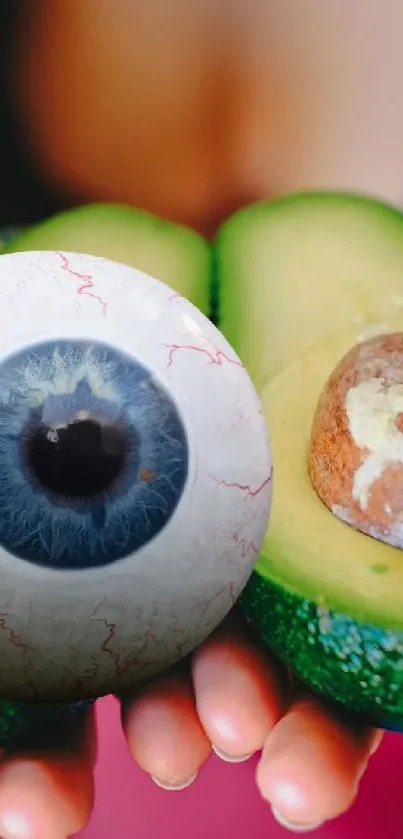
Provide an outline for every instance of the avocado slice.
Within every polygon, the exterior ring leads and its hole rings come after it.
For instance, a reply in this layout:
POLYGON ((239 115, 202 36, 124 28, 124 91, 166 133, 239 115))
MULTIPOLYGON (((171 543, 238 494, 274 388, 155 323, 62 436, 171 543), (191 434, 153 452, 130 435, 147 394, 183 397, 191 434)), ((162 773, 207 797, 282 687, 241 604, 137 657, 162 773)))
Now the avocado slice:
POLYGON ((93 204, 62 212, 34 226, 23 230, 6 243, 5 253, 33 250, 58 250, 85 253, 119 261, 144 272, 164 282, 176 292, 185 297, 205 314, 209 316, 211 305, 211 252, 203 238, 189 228, 162 220, 147 212, 119 205, 93 204))
POLYGON ((400 212, 376 200, 336 193, 303 193, 256 205, 238 212, 223 225, 216 238, 215 265, 219 288, 218 308, 220 328, 245 364, 260 392, 266 381, 328 335, 345 330, 349 325, 358 327, 381 326, 392 315, 403 309, 403 250, 402 217, 400 212))
POLYGON ((270 432, 274 463, 274 492, 270 522, 259 560, 240 601, 246 615, 270 647, 304 683, 336 705, 359 713, 361 718, 381 727, 403 730, 403 552, 357 532, 333 516, 317 496, 308 479, 308 455, 312 422, 320 393, 336 364, 350 348, 373 333, 403 330, 403 215, 374 200, 337 194, 307 194, 244 210, 228 222, 217 237, 215 258, 219 279, 220 326, 244 361, 257 386, 270 432))

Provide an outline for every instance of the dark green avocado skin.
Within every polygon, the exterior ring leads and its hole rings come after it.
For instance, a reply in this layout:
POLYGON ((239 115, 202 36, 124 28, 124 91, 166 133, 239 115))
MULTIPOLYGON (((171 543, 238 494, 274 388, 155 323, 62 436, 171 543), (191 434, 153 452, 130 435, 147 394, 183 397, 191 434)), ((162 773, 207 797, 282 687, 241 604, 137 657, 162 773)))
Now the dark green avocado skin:
POLYGON ((403 732, 403 634, 385 630, 356 622, 346 615, 320 608, 312 601, 291 593, 254 571, 240 599, 240 605, 248 621, 253 625, 264 642, 295 675, 315 693, 346 710, 352 712, 359 722, 391 730, 403 732))

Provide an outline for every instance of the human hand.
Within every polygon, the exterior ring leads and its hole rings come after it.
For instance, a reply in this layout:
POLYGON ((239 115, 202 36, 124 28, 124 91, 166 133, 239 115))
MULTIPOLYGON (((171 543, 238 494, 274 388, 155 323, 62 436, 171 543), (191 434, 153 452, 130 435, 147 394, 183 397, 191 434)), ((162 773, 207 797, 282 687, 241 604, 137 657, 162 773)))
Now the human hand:
MULTIPOLYGON (((133 760, 159 785, 172 790, 180 790, 196 780, 196 775, 213 751, 225 760, 239 762, 262 749, 256 775, 258 789, 280 822, 299 832, 311 829, 347 810, 355 799, 360 781, 370 758, 381 743, 382 732, 350 726, 324 707, 319 700, 301 690, 256 639, 241 617, 235 611, 214 634, 184 663, 137 690, 132 696, 121 701, 122 725, 133 760)), ((96 738, 93 709, 87 708, 69 719, 62 729, 30 732, 29 740, 16 752, 4 755, 0 768, 0 835, 6 839, 61 839, 84 828, 90 816, 93 803, 93 772, 96 756, 96 738)))
MULTIPOLYGON (((401 78, 391 55, 400 56, 396 20, 389 14, 390 33, 382 42, 389 61, 374 61, 362 38, 361 6, 352 24, 350 4, 345 3, 344 24, 334 27, 333 4, 310 3, 311 13, 302 12, 308 31, 302 30, 300 18, 280 3, 266 28, 268 42, 262 41, 262 15, 259 3, 246 31, 243 11, 236 20, 232 3, 230 20, 216 14, 217 3, 180 4, 180 27, 169 3, 161 4, 158 17, 147 4, 122 4, 123 15, 108 3, 86 2, 86 15, 80 0, 67 4, 36 4, 42 13, 29 50, 25 17, 21 53, 17 56, 21 125, 32 136, 33 156, 43 176, 72 200, 116 200, 140 206, 208 233, 237 206, 270 195, 303 188, 346 187, 373 192, 395 201, 400 193, 402 164, 399 141, 403 127, 392 91, 401 78), (344 57, 333 74, 328 71, 330 54, 344 57), (158 42, 159 62, 150 46, 150 33, 158 42), (376 91, 369 98, 361 86, 376 91), (138 35, 135 48, 130 33, 138 35)), ((349 727, 294 684, 238 618, 232 617, 182 666, 149 684, 122 703, 122 720, 130 751, 138 765, 161 784, 179 789, 191 780, 215 748, 237 760, 262 748, 257 774, 258 789, 281 819, 306 828, 337 816, 351 805, 369 758, 382 740, 379 732, 349 727)), ((36 731, 36 743, 4 759, 0 767, 0 834, 6 838, 59 839, 84 827, 93 805, 93 772, 96 750, 93 712, 87 709, 54 734, 51 748, 44 747, 45 732, 36 731)), ((374 33, 380 25, 371 9, 374 33)))

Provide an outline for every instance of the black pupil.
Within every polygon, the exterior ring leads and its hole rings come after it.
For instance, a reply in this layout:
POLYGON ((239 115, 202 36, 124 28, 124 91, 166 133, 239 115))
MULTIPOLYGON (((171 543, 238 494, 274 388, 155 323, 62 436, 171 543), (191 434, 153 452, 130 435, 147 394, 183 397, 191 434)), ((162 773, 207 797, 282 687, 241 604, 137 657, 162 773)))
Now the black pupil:
POLYGON ((26 442, 25 454, 29 468, 39 483, 51 492, 64 497, 84 497, 95 496, 108 490, 118 478, 124 468, 129 452, 129 443, 122 429, 118 425, 103 423, 91 418, 75 420, 65 427, 54 429, 41 423, 34 429, 26 442))

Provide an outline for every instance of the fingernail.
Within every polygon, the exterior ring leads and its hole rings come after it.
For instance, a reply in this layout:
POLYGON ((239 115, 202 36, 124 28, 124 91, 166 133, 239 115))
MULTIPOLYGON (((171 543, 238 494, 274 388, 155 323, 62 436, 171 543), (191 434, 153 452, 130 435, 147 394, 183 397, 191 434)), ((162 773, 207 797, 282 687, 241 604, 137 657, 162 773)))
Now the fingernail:
POLYGON ((212 744, 212 748, 217 757, 226 762, 235 764, 245 762, 249 760, 254 754, 254 752, 242 755, 236 756, 230 756, 221 751, 220 749, 212 744))
POLYGON ((150 776, 152 781, 160 788, 166 791, 179 791, 183 790, 187 788, 194 782, 197 777, 198 773, 197 772, 186 780, 178 784, 169 784, 163 781, 152 775, 150 776))
POLYGON ((286 819, 272 806, 272 815, 279 825, 292 832, 297 833, 301 833, 313 831, 318 829, 323 826, 323 822, 318 823, 304 824, 300 824, 291 822, 286 819))

